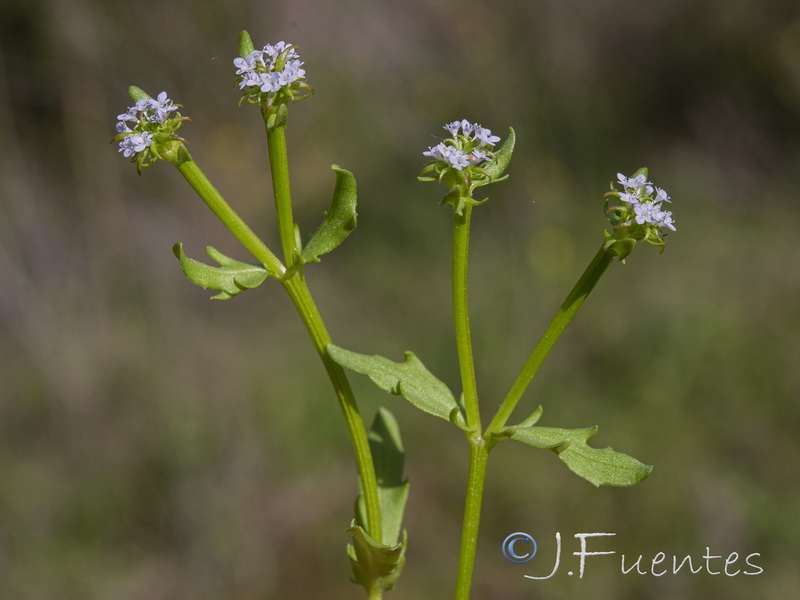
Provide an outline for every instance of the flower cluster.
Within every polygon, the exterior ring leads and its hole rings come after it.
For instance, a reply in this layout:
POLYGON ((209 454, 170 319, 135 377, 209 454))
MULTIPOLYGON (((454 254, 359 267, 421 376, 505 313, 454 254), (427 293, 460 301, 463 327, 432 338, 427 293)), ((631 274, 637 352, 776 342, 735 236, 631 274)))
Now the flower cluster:
POLYGON ((465 207, 479 204, 486 200, 477 201, 472 197, 475 188, 504 180, 507 176, 500 177, 510 161, 514 143, 514 135, 511 129, 509 137, 497 153, 493 153, 493 147, 501 140, 488 129, 461 119, 443 126, 453 136, 424 151, 423 155, 433 160, 419 173, 418 180, 443 182, 449 189, 442 202, 452 205, 458 215, 462 215, 465 207))
MULTIPOLYGON (((464 120, 451 122, 443 127, 453 136, 422 153, 433 160, 422 171, 418 177, 419 181, 437 181, 445 183, 450 190, 450 196, 461 198, 456 202, 452 202, 460 215, 465 202, 469 204, 479 204, 471 199, 474 188, 504 179, 497 177, 502 170, 498 164, 497 157, 491 149, 501 138, 493 135, 490 130, 464 120)), ((445 202, 451 203, 447 196, 445 202)))
POLYGON ((243 97, 254 103, 259 103, 264 100, 271 104, 280 92, 286 99, 293 100, 303 98, 309 94, 297 96, 296 92, 301 89, 307 91, 312 90, 305 82, 305 71, 302 67, 303 63, 299 58, 294 46, 281 41, 273 45, 268 44, 261 50, 254 50, 245 57, 237 57, 233 61, 239 89, 243 91, 243 97))
POLYGON ((501 139, 497 136, 493 136, 490 130, 464 120, 452 122, 443 127, 454 136, 430 148, 422 154, 431 158, 435 161, 428 169, 435 170, 440 173, 445 169, 453 168, 460 171, 468 167, 477 166, 491 161, 495 156, 485 148, 493 146, 501 139))
POLYGON ((176 139, 181 140, 176 134, 186 117, 182 117, 178 112, 179 105, 174 104, 167 96, 167 92, 163 91, 155 99, 142 94, 126 112, 117 116, 118 121, 116 125, 117 135, 112 141, 119 141, 119 152, 136 163, 139 170, 143 167, 153 163, 159 158, 153 143, 159 140, 176 139))
POLYGON ((616 185, 612 183, 610 192, 606 193, 606 213, 615 230, 614 235, 606 234, 618 240, 626 239, 635 241, 642 240, 657 246, 664 246, 663 237, 667 234, 667 230, 676 231, 671 212, 663 209, 663 203, 671 203, 670 197, 664 189, 656 186, 648 180, 646 169, 640 169, 630 178, 618 172, 616 185))

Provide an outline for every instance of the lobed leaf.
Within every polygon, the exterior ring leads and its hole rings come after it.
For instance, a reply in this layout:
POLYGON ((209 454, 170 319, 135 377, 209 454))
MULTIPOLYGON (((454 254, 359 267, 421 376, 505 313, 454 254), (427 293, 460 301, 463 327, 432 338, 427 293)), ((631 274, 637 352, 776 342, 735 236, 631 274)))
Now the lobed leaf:
POLYGON ((611 448, 597 449, 588 445, 587 441, 597 433, 597 427, 592 427, 577 429, 567 429, 533 426, 518 427, 512 438, 538 448, 548 449, 552 451, 575 473, 596 486, 604 485, 611 486, 631 486, 649 476, 652 470, 651 466, 643 464, 631 456, 615 451, 611 448))
POLYGON ((257 287, 269 276, 268 270, 262 265, 254 265, 231 259, 210 246, 205 249, 207 253, 219 266, 215 267, 190 258, 183 252, 182 243, 176 243, 173 247, 173 252, 179 260, 183 272, 190 281, 206 289, 218 290, 220 293, 211 298, 224 300, 229 299, 245 290, 257 287))

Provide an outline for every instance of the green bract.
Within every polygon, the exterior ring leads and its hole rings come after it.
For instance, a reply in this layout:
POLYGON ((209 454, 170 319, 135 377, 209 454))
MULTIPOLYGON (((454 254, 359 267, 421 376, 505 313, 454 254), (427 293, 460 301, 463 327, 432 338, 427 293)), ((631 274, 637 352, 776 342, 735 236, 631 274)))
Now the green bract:
POLYGON ((349 171, 342 169, 336 165, 332 165, 332 169, 336 174, 336 181, 331 208, 326 214, 325 219, 301 251, 301 257, 304 262, 319 262, 319 256, 331 251, 343 242, 356 226, 357 222, 357 216, 356 207, 357 201, 356 182, 354 176, 349 171))

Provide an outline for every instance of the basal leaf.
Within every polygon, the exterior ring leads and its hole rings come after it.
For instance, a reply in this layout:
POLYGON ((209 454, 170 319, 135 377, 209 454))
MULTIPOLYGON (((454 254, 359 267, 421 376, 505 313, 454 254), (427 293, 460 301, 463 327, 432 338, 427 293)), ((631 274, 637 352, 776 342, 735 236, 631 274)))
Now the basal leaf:
POLYGON ((319 256, 331 251, 343 242, 356 226, 357 220, 356 204, 357 200, 356 182, 354 176, 349 171, 342 169, 336 165, 331 165, 336 175, 336 181, 331 208, 320 226, 302 250, 301 255, 302 262, 319 262, 319 256))
POLYGON ((597 486, 603 485, 612 486, 630 486, 648 477, 653 467, 644 464, 632 457, 609 448, 599 449, 588 446, 587 441, 597 433, 597 427, 570 429, 531 426, 529 427, 518 427, 512 438, 535 447, 552 450, 576 474, 597 486))
POLYGON ((328 351, 333 360, 343 367, 368 376, 381 389, 395 395, 401 395, 418 408, 428 413, 449 421, 451 412, 459 407, 447 385, 430 373, 420 360, 411 352, 406 352, 403 363, 397 363, 381 356, 360 354, 332 345, 328 345, 328 351))
POLYGON ((190 281, 206 289, 217 290, 221 292, 211 299, 229 299, 245 290, 257 287, 268 277, 269 273, 263 265, 254 265, 242 262, 229 258, 210 246, 206 248, 206 252, 219 266, 215 267, 190 258, 183 251, 181 243, 176 243, 173 247, 173 252, 179 260, 183 272, 190 281))

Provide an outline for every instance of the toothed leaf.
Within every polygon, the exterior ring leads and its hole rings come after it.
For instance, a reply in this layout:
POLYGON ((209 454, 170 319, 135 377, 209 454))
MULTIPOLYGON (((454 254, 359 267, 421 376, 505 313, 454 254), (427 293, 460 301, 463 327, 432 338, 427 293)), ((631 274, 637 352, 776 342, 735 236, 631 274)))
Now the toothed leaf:
POLYGON ((642 463, 632 457, 609 448, 597 449, 589 446, 586 441, 597 433, 597 427, 592 427, 577 429, 565 429, 534 426, 530 427, 518 427, 512 438, 538 448, 552 450, 575 473, 596 486, 631 486, 649 476, 652 470, 651 466, 642 463))

